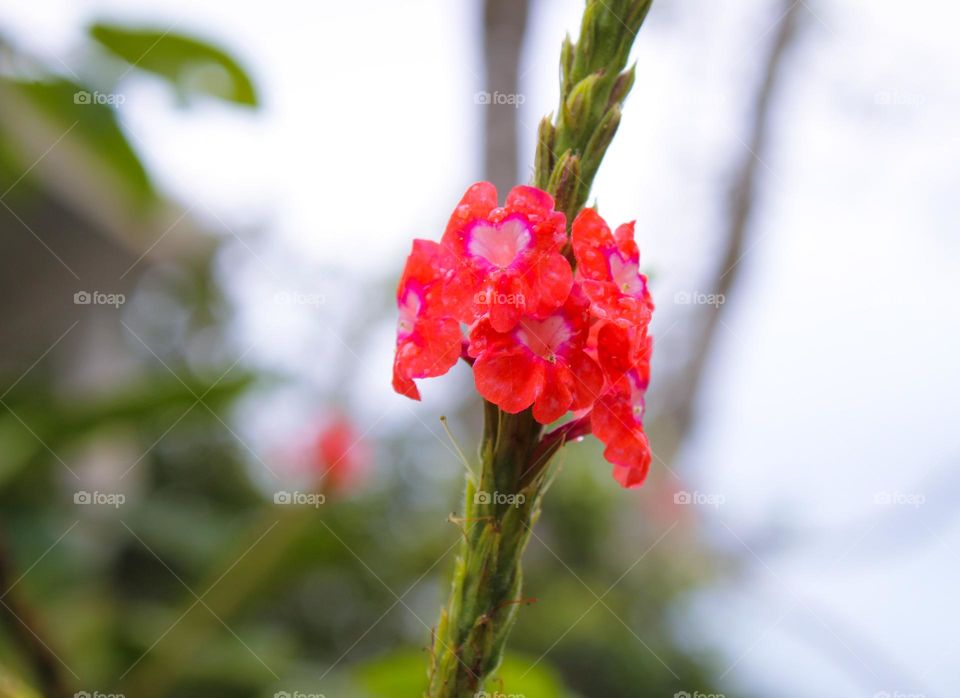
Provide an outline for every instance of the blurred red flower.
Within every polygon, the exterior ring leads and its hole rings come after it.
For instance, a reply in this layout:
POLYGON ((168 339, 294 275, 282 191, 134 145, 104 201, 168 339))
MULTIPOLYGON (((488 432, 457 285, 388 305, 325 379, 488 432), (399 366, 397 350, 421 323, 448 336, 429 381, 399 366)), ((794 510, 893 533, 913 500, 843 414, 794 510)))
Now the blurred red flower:
POLYGON ((362 482, 370 463, 370 453, 368 445, 355 427, 352 421, 342 414, 336 414, 320 426, 314 437, 311 455, 311 468, 322 490, 327 493, 336 494, 352 489, 362 482))

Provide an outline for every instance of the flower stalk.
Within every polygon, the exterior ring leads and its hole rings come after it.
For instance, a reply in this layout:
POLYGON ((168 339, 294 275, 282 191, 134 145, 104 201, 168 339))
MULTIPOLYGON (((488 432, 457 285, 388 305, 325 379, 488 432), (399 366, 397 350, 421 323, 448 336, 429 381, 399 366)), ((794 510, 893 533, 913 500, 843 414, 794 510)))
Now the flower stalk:
MULTIPOLYGON (((484 690, 486 682, 502 661, 507 639, 522 605, 533 602, 522 597, 522 555, 539 514, 551 459, 567 440, 590 433, 590 421, 581 418, 545 434, 531 407, 512 415, 485 399, 485 427, 481 445, 479 474, 467 474, 465 493, 462 543, 454 571, 451 595, 433 635, 427 698, 471 698, 484 690)), ((577 43, 566 37, 561 50, 561 94, 558 112, 543 119, 539 128, 533 184, 551 194, 566 217, 568 240, 563 252, 572 261, 569 227, 587 201, 593 179, 620 123, 622 105, 635 80, 635 68, 625 69, 633 42, 653 0, 587 0, 577 43)))

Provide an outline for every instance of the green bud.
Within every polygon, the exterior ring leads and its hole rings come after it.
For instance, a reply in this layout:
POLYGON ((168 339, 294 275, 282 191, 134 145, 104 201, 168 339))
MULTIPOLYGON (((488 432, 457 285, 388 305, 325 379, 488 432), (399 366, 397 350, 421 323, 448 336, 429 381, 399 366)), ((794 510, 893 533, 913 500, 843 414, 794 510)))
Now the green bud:
POLYGON ((538 141, 535 158, 535 186, 542 189, 546 189, 554 164, 554 148, 556 136, 556 130, 551 121, 551 116, 546 116, 541 121, 538 133, 538 141))
POLYGON ((602 73, 593 73, 584 78, 575 85, 572 91, 563 104, 564 115, 564 126, 569 130, 577 130, 582 131, 589 126, 589 119, 595 102, 595 98, 598 89, 601 85, 602 73))
POLYGON ((574 57, 574 46, 568 33, 562 43, 560 60, 561 68, 561 94, 568 94, 573 83, 572 73, 574 57))
MULTIPOLYGON (((622 114, 622 110, 619 105, 614 105, 606 114, 588 142, 584 150, 581 176, 584 182, 590 185, 600 165, 605 153, 619 126, 622 114)), ((589 192, 584 192, 585 198, 589 192)))
POLYGON ((614 82, 612 89, 607 102, 607 108, 608 110, 615 105, 621 105, 635 83, 636 71, 635 63, 630 69, 619 74, 614 82))
MULTIPOLYGON (((561 156, 550 178, 550 182, 547 189, 552 195, 557 204, 557 210, 567 214, 567 226, 571 223, 572 217, 576 212, 574 205, 581 193, 580 157, 569 150, 561 156)), ((584 187, 583 197, 589 193, 589 187, 584 187)))
POLYGON ((639 30, 649 11, 652 5, 652 0, 630 0, 628 11, 625 16, 625 24, 635 33, 639 30))
POLYGON ((598 65, 596 46, 601 38, 598 34, 599 21, 603 5, 595 0, 589 0, 585 9, 582 20, 580 34, 576 43, 574 60, 572 66, 572 78, 575 82, 594 70, 594 66, 598 65))

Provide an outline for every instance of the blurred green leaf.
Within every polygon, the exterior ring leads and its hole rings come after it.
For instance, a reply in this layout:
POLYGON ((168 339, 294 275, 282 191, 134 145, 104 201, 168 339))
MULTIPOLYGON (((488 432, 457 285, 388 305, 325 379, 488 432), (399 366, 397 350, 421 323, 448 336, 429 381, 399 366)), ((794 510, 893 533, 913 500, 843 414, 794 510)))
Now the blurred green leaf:
POLYGON ((402 696, 413 696, 422 695, 427 687, 426 676, 426 653, 409 650, 402 650, 378 657, 361 665, 357 671, 357 680, 363 688, 376 698, 398 698, 402 696))
MULTIPOLYGON (((356 672, 358 683, 375 698, 406 698, 423 694, 427 686, 426 677, 427 657, 424 651, 400 650, 377 658, 362 665, 356 672)), ((511 695, 535 696, 539 698, 569 698, 570 694, 563 687, 562 683, 548 666, 542 663, 537 664, 535 659, 513 655, 505 658, 502 664, 485 687, 487 692, 492 698, 500 692, 511 695)))
POLYGON ((51 145, 65 139, 81 147, 63 148, 49 155, 50 161, 62 155, 62 174, 78 182, 88 181, 101 175, 108 176, 107 184, 113 188, 112 196, 116 199, 125 191, 136 204, 144 205, 155 201, 155 192, 144 167, 119 126, 115 107, 94 100, 91 92, 80 85, 64 79, 52 78, 42 81, 23 81, 0 77, 0 98, 3 102, 0 118, 4 138, 11 139, 4 149, 7 159, 17 158, 16 170, 21 172, 31 168, 51 145))
POLYGON ((11 413, 0 414, 0 439, 4 452, 4 457, 0 461, 0 487, 7 480, 17 475, 21 468, 27 464, 39 451, 43 446, 28 433, 11 413))
POLYGON ((514 654, 506 656, 500 668, 493 675, 486 688, 491 697, 496 695, 495 691, 501 691, 509 695, 536 696, 544 698, 569 698, 570 694, 564 687, 557 674, 544 662, 537 662, 536 658, 514 654))
POLYGON ((235 369, 231 375, 223 378, 206 380, 187 375, 181 378, 163 373, 131 383, 114 393, 92 398, 86 397, 52 401, 49 395, 23 392, 7 402, 20 414, 30 414, 28 421, 45 440, 55 443, 86 435, 106 425, 122 423, 139 424, 167 410, 184 408, 198 403, 198 398, 203 396, 203 403, 214 408, 230 403, 246 391, 253 383, 254 376, 235 369))
POLYGON ((168 80, 182 93, 197 92, 247 106, 256 106, 258 102, 253 83, 243 68, 226 52, 207 43, 177 34, 149 29, 133 29, 98 22, 90 28, 91 36, 110 51, 135 67, 158 75, 168 80))
POLYGON ((38 698, 38 694, 18 680, 7 668, 0 666, 0 698, 38 698))

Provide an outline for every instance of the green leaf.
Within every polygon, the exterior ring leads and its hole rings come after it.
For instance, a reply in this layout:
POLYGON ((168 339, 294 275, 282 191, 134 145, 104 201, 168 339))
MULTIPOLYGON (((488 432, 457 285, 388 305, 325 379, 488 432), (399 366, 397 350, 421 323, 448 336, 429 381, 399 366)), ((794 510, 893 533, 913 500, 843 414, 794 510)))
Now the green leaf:
POLYGON ((90 27, 90 35, 104 47, 136 68, 153 73, 166 79, 184 94, 199 93, 247 106, 257 106, 258 101, 252 81, 236 60, 224 51, 207 43, 177 34, 150 29, 132 29, 120 26, 98 23, 90 27))

